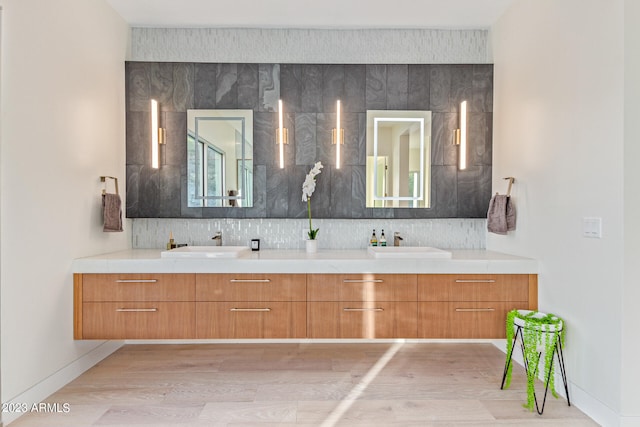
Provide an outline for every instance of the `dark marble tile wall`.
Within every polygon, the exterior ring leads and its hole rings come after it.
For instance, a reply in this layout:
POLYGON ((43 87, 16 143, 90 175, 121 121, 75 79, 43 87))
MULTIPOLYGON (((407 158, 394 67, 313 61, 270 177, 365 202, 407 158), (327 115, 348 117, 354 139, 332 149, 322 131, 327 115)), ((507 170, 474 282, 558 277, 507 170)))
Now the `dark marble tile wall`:
POLYGON ((131 218, 197 218, 220 217, 247 218, 301 218, 306 216, 306 204, 301 201, 301 186, 306 173, 316 161, 322 161, 325 167, 318 179, 312 205, 313 216, 319 218, 485 218, 491 193, 493 66, 489 64, 455 65, 403 64, 242 64, 126 62, 126 114, 127 192, 126 215, 131 218), (186 193, 186 110, 193 109, 254 109, 254 206, 250 208, 188 208, 186 193), (365 207, 366 113, 367 109, 412 110, 432 110, 431 207, 427 209, 373 209, 365 207), (162 147, 162 167, 156 171, 150 167, 149 136, 149 102, 151 98, 159 99, 161 107, 161 122, 167 133, 167 144, 162 147), (457 169, 457 147, 452 144, 459 103, 468 99, 469 123, 469 168, 463 172, 457 169), (274 133, 277 122, 277 101, 281 98, 284 102, 286 126, 289 130, 289 144, 286 148, 286 168, 278 169, 274 133), (331 132, 335 122, 335 102, 338 98, 342 101, 345 142, 342 169, 333 168, 334 148, 331 144, 331 132))

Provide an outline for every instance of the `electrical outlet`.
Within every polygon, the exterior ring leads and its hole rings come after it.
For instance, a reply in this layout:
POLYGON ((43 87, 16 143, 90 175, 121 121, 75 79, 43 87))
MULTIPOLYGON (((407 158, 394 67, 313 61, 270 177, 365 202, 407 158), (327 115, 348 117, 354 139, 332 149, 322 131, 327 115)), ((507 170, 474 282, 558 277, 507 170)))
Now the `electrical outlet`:
POLYGON ((602 238, 602 218, 598 217, 583 217, 583 237, 596 238, 602 238))

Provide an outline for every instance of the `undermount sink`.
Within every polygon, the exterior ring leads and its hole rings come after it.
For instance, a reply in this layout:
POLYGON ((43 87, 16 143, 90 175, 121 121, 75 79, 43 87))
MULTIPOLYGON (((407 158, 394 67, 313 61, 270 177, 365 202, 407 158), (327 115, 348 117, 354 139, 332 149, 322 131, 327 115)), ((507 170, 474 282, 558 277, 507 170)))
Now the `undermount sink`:
POLYGON ((412 247, 390 246, 383 247, 377 246, 379 247, 368 247, 368 252, 376 258, 451 258, 451 252, 432 247, 412 247))
POLYGON ((161 252, 161 257, 164 258, 236 258, 250 251, 249 246, 186 246, 161 252))

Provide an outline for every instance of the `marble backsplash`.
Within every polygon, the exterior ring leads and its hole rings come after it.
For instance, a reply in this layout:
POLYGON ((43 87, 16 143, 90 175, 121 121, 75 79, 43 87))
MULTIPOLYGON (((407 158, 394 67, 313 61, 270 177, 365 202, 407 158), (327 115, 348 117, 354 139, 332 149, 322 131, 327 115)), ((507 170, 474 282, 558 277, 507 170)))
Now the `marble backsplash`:
POLYGON ((489 31, 476 29, 390 29, 372 28, 350 29, 242 28, 155 28, 133 27, 131 33, 131 60, 140 61, 185 62, 242 62, 331 63, 436 63, 445 64, 468 63, 486 63, 489 59, 489 31))
MULTIPOLYGON (((223 245, 248 245, 251 239, 257 238, 261 239, 261 249, 302 249, 304 245, 303 237, 308 229, 308 219, 279 219, 273 218, 251 219, 176 219, 138 218, 132 220, 132 245, 134 249, 143 248, 165 248, 171 232, 177 244, 200 245, 212 245, 211 237, 220 230, 223 237, 223 245)), ((423 219, 419 220, 379 219, 358 220, 346 219, 314 219, 312 227, 321 229, 318 236, 320 249, 361 249, 367 247, 373 228, 379 236, 383 228, 390 246, 393 245, 393 232, 399 232, 403 238, 402 245, 413 246, 431 246, 447 249, 486 249, 486 219, 423 219)))

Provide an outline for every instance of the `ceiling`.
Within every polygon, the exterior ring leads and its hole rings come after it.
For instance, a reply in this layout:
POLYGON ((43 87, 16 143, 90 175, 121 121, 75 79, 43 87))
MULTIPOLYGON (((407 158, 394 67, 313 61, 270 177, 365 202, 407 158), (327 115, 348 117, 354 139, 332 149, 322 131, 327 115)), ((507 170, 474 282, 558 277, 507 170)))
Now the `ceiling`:
POLYGON ((488 29, 515 0, 236 0, 106 0, 132 27, 178 27, 245 28, 340 28, 344 29, 361 28, 462 29, 488 29))

